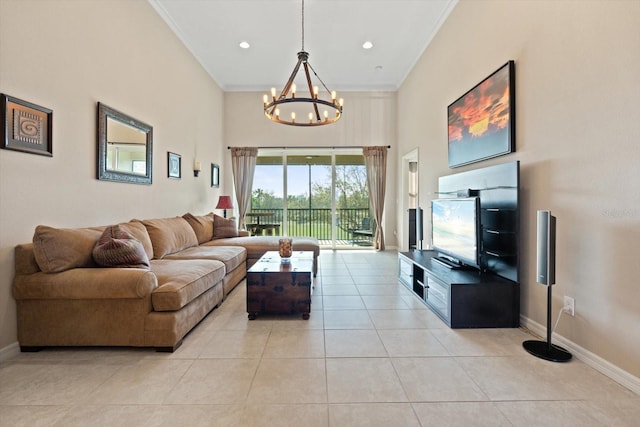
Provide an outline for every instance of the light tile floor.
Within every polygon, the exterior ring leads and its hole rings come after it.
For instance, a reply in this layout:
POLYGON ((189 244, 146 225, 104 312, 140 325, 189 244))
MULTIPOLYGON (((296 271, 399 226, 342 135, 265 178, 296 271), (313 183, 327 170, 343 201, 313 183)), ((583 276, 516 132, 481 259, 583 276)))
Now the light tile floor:
POLYGON ((526 354, 520 343, 532 337, 522 329, 451 330, 408 291, 396 282, 397 256, 393 251, 378 253, 367 251, 340 252, 322 251, 310 318, 306 321, 297 316, 260 316, 254 321, 247 320, 243 283, 184 340, 184 344, 173 354, 157 353, 150 349, 50 349, 34 354, 22 354, 0 365, 0 426, 303 426, 307 427, 378 426, 640 426, 640 397, 577 360, 564 364, 549 363, 526 354))

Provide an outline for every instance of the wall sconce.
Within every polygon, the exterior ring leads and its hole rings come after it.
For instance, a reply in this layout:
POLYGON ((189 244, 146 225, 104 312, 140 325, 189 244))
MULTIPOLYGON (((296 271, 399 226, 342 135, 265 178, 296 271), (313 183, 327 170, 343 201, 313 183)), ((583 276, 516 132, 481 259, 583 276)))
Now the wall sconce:
POLYGON ((198 177, 201 170, 201 164, 199 161, 195 161, 194 164, 194 177, 198 177))
POLYGON ((219 198, 218 202, 216 206, 216 209, 221 209, 225 210, 223 212, 224 218, 227 218, 227 209, 233 209, 233 205, 232 203, 231 196, 219 196, 219 198))

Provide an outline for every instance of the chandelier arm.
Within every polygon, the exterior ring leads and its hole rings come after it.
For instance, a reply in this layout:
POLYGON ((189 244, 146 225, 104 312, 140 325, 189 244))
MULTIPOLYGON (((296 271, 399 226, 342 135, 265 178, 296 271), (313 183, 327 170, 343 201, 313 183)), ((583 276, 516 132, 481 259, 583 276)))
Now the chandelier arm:
MULTIPOLYGON (((310 77, 308 65, 309 67, 309 65, 307 61, 305 61, 303 65, 304 65, 304 69, 308 86, 309 87, 310 97, 313 99, 317 98, 314 95, 312 86, 312 82, 310 77)), ((317 104, 318 103, 314 102, 313 106, 317 120, 320 120, 320 116, 317 104)))
POLYGON ((285 85, 279 97, 281 99, 285 98, 289 92, 290 89, 296 76, 303 61, 303 59, 298 59, 298 61, 295 66, 293 71, 285 85))
MULTIPOLYGON (((300 66, 304 59, 300 58, 299 57, 298 61, 295 66, 293 71, 285 85, 279 97, 277 98, 280 100, 285 99, 288 93, 299 70, 300 66)), ((276 105, 274 105, 271 110, 269 114, 273 115, 275 111, 276 105)))
POLYGON ((311 69, 316 77, 317 78, 328 93, 332 93, 331 92, 328 88, 324 82, 317 73, 313 67, 309 62, 308 65, 311 69))

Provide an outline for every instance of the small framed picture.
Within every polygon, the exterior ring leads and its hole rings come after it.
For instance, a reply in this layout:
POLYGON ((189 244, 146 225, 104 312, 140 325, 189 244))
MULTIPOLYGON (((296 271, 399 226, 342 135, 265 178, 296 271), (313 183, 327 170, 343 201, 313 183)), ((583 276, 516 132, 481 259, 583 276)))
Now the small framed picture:
POLYGON ((181 157, 179 154, 168 152, 168 178, 181 179, 181 157))
POLYGON ((0 114, 0 129, 1 133, 0 148, 8 149, 52 157, 52 110, 4 94, 0 94, 1 109, 0 114))
POLYGON ((220 184, 220 169, 219 165, 211 163, 211 187, 214 188, 219 188, 220 184))

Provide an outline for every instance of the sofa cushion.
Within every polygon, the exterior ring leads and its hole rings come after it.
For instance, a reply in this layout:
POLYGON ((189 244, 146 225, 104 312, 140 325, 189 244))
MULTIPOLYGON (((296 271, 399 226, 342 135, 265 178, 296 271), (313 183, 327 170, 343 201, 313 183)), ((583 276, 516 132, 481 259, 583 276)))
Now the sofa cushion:
POLYGON ((154 311, 175 311, 180 309, 208 290, 215 286, 222 286, 221 282, 225 275, 225 268, 222 262, 214 260, 163 260, 151 260, 151 271, 157 276, 158 286, 152 293, 152 303, 154 311))
POLYGON ((213 218, 213 212, 206 215, 199 216, 195 216, 190 213, 186 213, 183 217, 189 224, 193 229, 196 235, 199 244, 212 240, 213 236, 213 225, 214 227, 213 218))
MULTIPOLYGON (((279 236, 247 236, 245 237, 239 237, 217 240, 213 240, 204 244, 203 246, 241 246, 246 248, 247 252, 247 259, 258 259, 267 251, 279 251, 279 236)), ((292 237, 292 241, 293 251, 313 251, 315 257, 319 256, 319 244, 317 239, 312 237, 292 237)))
POLYGON ((198 246, 198 241, 196 235, 193 229, 185 219, 181 217, 172 217, 174 218, 151 219, 142 221, 148 232, 153 248, 153 259, 161 259, 165 256, 193 246, 198 246))
POLYGON ((152 259, 154 255, 152 243, 149 235, 145 226, 140 222, 135 220, 131 220, 133 221, 118 224, 121 229, 128 232, 136 239, 141 242, 148 258, 148 259, 152 259))
POLYGON ((234 246, 199 246, 183 250, 177 253, 166 256, 165 259, 208 259, 217 260, 223 262, 228 273, 234 270, 240 265, 246 262, 246 250, 244 247, 234 246))
POLYGON ((213 239, 217 239, 234 237, 238 237, 238 230, 237 225, 234 218, 227 219, 214 214, 214 218, 213 239))
POLYGON ((61 272, 70 269, 80 267, 93 267, 96 265, 92 256, 92 250, 101 234, 101 230, 86 228, 73 229, 55 228, 42 225, 37 225, 33 238, 33 247, 36 260, 39 267, 43 272, 48 273, 61 272))
POLYGON ((99 265, 105 267, 114 267, 149 268, 149 260, 142 244, 139 240, 135 239, 131 234, 123 229, 118 225, 105 227, 106 228, 93 249, 92 254, 95 262, 99 265))
POLYGON ((14 250, 15 270, 15 275, 27 275, 36 273, 41 271, 35 257, 35 254, 33 248, 33 243, 24 243, 16 246, 14 250))

